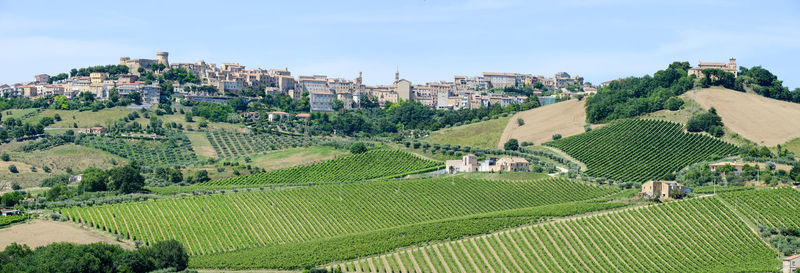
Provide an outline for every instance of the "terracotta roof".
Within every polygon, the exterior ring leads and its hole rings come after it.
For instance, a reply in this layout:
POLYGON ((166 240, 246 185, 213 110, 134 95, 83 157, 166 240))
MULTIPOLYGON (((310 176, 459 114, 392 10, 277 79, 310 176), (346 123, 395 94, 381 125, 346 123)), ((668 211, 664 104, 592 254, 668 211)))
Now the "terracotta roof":
POLYGON ((800 254, 798 254, 784 258, 785 261, 792 260, 800 258, 800 254))

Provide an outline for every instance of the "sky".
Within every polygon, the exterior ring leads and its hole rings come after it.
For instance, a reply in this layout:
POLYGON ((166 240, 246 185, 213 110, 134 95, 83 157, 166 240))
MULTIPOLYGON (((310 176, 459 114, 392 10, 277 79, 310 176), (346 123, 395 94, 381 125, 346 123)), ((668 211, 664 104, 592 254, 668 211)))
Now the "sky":
POLYGON ((250 68, 289 68, 293 76, 318 74, 353 79, 361 70, 366 85, 391 84, 398 69, 400 76, 416 84, 443 80, 452 81, 454 75, 476 76, 483 72, 515 72, 552 77, 556 72, 565 71, 595 84, 622 77, 650 75, 673 61, 687 61, 694 65, 699 61, 725 62, 735 56, 738 64, 749 67, 759 65, 772 71, 792 89, 800 86, 800 53, 800 1, 679 0, 661 1, 638 0, 456 1, 424 0, 358 1, 80 1, 0 1, 0 84, 33 81, 33 75, 43 73, 54 75, 74 68, 118 63, 121 56, 154 59, 156 51, 168 51, 170 62, 240 63, 250 68))

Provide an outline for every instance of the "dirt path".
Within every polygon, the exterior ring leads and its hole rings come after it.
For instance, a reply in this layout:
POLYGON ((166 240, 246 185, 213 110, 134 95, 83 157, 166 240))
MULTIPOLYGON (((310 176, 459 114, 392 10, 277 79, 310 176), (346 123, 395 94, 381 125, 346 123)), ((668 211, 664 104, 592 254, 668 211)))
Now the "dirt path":
POLYGON ((771 99, 755 94, 746 93, 720 88, 709 88, 696 91, 690 91, 683 95, 692 98, 705 109, 715 108, 726 126, 735 132, 746 138, 762 145, 773 146, 784 143, 792 139, 800 136, 800 114, 800 104, 771 99))
POLYGON ((571 100, 561 102, 525 111, 515 114, 508 122, 501 136, 497 147, 501 149, 503 145, 508 139, 515 138, 521 141, 530 141, 537 145, 546 142, 551 141, 554 134, 560 134, 565 137, 577 134, 584 132, 584 125, 586 124, 585 101, 571 100), (522 118, 525 125, 519 126, 518 122, 518 118, 522 118))
POLYGON ((98 242, 103 242, 111 244, 119 245, 127 249, 133 249, 132 245, 122 242, 118 242, 114 238, 99 231, 83 228, 74 223, 66 222, 58 222, 43 220, 35 220, 30 223, 18 224, 0 230, 0 249, 5 249, 5 247, 13 243, 25 244, 32 248, 51 244, 57 242, 69 242, 81 244, 86 244, 98 242))

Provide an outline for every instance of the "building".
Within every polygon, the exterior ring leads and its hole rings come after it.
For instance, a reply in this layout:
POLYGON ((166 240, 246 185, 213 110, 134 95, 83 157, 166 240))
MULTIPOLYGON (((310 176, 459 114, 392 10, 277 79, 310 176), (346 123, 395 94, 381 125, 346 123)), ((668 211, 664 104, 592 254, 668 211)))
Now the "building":
POLYGON ((49 84, 50 78, 51 77, 47 74, 39 74, 34 76, 35 78, 35 83, 38 84, 49 84))
POLYGON ((799 254, 784 258, 783 261, 782 272, 785 273, 792 273, 796 272, 796 270, 800 269, 800 254, 799 254))
POLYGON ((132 59, 129 57, 120 57, 120 65, 124 65, 129 67, 129 72, 138 76, 141 76, 137 69, 142 68, 149 69, 153 64, 158 63, 164 64, 167 67, 169 67, 168 56, 168 52, 157 52, 156 55, 157 58, 155 60, 151 59, 132 59))
POLYGON ((482 76, 485 82, 488 82, 490 88, 497 88, 516 87, 517 81, 516 82, 517 77, 515 73, 507 73, 487 72, 483 72, 482 76))
POLYGON ((681 195, 685 194, 686 190, 685 186, 681 184, 674 181, 648 181, 642 185, 642 190, 640 196, 644 197, 653 198, 670 198, 670 192, 676 191, 680 193, 681 195))
POLYGON ((83 128, 78 130, 78 133, 82 133, 92 135, 101 135, 105 133, 106 133, 106 131, 104 127, 91 127, 89 128, 83 128))
POLYGON ((480 165, 477 158, 474 154, 468 154, 463 156, 461 160, 446 160, 446 169, 447 173, 451 173, 451 174, 459 172, 475 172, 479 171, 480 165))
POLYGON ((331 112, 334 110, 333 107, 334 95, 330 92, 311 92, 309 95, 309 100, 310 108, 311 112, 331 112))
POLYGON ((398 99, 401 99, 405 101, 411 101, 415 100, 415 97, 412 84, 410 81, 403 79, 396 81, 394 85, 396 94, 397 92, 398 99))
POLYGON ((517 157, 501 157, 494 162, 496 163, 492 166, 489 166, 488 170, 492 171, 519 172, 526 172, 530 171, 530 166, 528 161, 523 158, 517 157))
POLYGON ((269 112, 268 115, 268 121, 272 122, 275 121, 290 117, 289 116, 289 114, 285 112, 275 111, 277 112, 269 112))
POLYGON ((109 73, 107 72, 93 72, 91 73, 90 74, 90 80, 91 84, 99 84, 108 79, 109 75, 109 73))
POLYGON ((705 77, 701 70, 708 69, 719 69, 728 72, 733 73, 734 77, 738 77, 738 69, 735 58, 730 58, 728 63, 710 62, 698 62, 698 66, 691 68, 687 71, 688 75, 695 75, 698 77, 705 77))
POLYGON ((709 164, 710 170, 710 171, 715 172, 716 172, 719 167, 722 167, 728 165, 732 166, 734 171, 736 175, 741 175, 744 165, 743 163, 727 162, 718 162, 720 163, 715 163, 709 164))
POLYGON ((0 214, 4 215, 2 216, 20 215, 21 213, 22 212, 16 209, 0 209, 0 214))

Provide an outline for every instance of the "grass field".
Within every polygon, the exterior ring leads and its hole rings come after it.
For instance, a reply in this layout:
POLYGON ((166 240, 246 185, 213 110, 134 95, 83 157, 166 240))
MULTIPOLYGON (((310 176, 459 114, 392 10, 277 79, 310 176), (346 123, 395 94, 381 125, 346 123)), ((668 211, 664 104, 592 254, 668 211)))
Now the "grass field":
POLYGON ((186 135, 189 139, 191 143, 193 149, 197 155, 199 159, 217 158, 218 156, 215 150, 211 144, 206 136, 206 133, 200 132, 187 132, 186 135))
POLYGON ((497 147, 500 137, 510 118, 511 117, 500 117, 500 118, 449 128, 439 130, 431 133, 431 136, 425 140, 434 143, 457 145, 478 147, 491 148, 497 147))
MULTIPOLYGON (((251 160, 249 164, 267 170, 277 170, 329 160, 339 156, 349 155, 349 151, 338 149, 328 146, 311 146, 309 147, 300 147, 274 151, 263 154, 254 155, 250 156, 251 160)), ((239 164, 245 164, 245 159, 238 159, 239 164)))
POLYGON ((493 148, 502 148, 504 143, 509 139, 516 138, 521 142, 528 141, 538 145, 551 140, 554 134, 560 134, 564 137, 566 137, 584 132, 584 125, 586 124, 585 105, 585 101, 571 100, 565 101, 517 113, 505 125, 499 141, 493 148), (519 126, 517 121, 518 117, 524 119, 524 125, 519 126))
POLYGON ((45 150, 39 150, 31 152, 22 152, 18 150, 22 143, 9 143, 0 146, 0 152, 4 152, 9 154, 12 161, 18 163, 6 162, 0 162, 0 186, 15 182, 24 187, 31 187, 38 186, 42 179, 59 174, 65 173, 67 168, 71 168, 73 171, 78 172, 89 167, 96 167, 105 169, 113 167, 115 162, 118 164, 126 164, 128 160, 103 151, 78 145, 70 144, 55 147, 45 150), (20 173, 15 174, 8 171, 8 164, 15 164, 20 173), (48 166, 51 170, 51 173, 44 172, 43 167, 48 166), (31 165, 37 167, 37 172, 30 172, 31 165))
POLYGON ((716 87, 694 91, 690 91, 683 95, 692 99, 705 109, 715 108, 727 127, 744 137, 761 145, 772 146, 784 143, 800 136, 800 119, 796 118, 800 115, 800 104, 777 100, 750 93, 739 92, 723 88, 716 87))
POLYGON ((786 149, 791 152, 795 154, 796 157, 800 157, 800 137, 791 140, 783 144, 782 145, 782 149, 786 149))
POLYGON ((115 108, 103 109, 96 112, 88 111, 64 110, 47 109, 28 118, 24 121, 33 122, 40 120, 43 117, 54 117, 56 113, 61 117, 62 121, 56 121, 54 124, 47 126, 51 128, 73 128, 73 123, 77 123, 79 128, 83 128, 95 126, 107 126, 106 123, 118 120, 126 116, 130 113, 136 111, 123 107, 113 107, 115 108))
POLYGON ((616 272, 767 272, 775 269, 779 262, 776 251, 771 248, 731 211, 717 199, 712 197, 695 199, 621 211, 524 227, 461 240, 436 243, 335 265, 345 272, 616 272))

